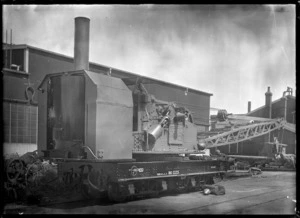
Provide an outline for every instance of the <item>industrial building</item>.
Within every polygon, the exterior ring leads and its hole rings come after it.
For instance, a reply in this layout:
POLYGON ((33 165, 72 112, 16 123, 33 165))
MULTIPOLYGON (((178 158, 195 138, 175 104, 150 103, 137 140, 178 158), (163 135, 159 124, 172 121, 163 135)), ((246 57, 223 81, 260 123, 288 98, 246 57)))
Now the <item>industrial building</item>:
MULTIPOLYGON (((46 74, 49 74, 73 70, 73 58, 60 54, 27 45, 3 44, 3 58, 4 68, 2 69, 3 79, 3 94, 4 140, 4 153, 15 153, 17 150, 20 155, 30 151, 36 150, 37 146, 38 111, 37 107, 38 101, 38 93, 37 88, 41 83, 46 74)), ((149 93, 164 101, 173 102, 180 106, 185 106, 190 109, 193 116, 193 120, 196 125, 199 132, 209 130, 209 118, 210 98, 212 94, 162 81, 117 69, 95 63, 89 62, 89 69, 94 72, 120 78, 130 87, 134 86, 138 82, 142 82, 149 93)))
POLYGON ((296 108, 295 101, 296 99, 291 88, 287 87, 287 90, 283 91, 282 97, 272 102, 272 95, 273 95, 269 86, 265 95, 265 105, 251 111, 251 101, 248 102, 248 112, 245 116, 266 118, 277 119, 281 118, 287 121, 287 128, 275 130, 268 134, 249 140, 235 144, 230 144, 220 148, 221 151, 227 154, 249 155, 258 156, 263 156, 267 155, 267 148, 269 142, 274 142, 274 137, 276 137, 280 143, 287 145, 286 149, 286 153, 291 154, 296 154, 296 135, 295 131, 296 117, 296 108))

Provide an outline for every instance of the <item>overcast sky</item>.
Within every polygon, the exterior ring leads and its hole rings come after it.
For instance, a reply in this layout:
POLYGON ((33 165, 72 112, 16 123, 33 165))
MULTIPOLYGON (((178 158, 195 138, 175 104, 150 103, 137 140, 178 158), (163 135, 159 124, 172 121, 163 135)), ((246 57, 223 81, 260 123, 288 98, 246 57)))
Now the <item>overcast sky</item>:
POLYGON ((13 44, 26 44, 73 57, 74 45, 74 17, 83 16, 90 18, 90 61, 192 88, 214 94, 211 98, 211 108, 222 108, 232 113, 247 113, 247 101, 252 101, 252 109, 264 105, 266 88, 270 85, 274 100, 279 99, 288 86, 295 89, 295 5, 289 5, 178 5, 77 5, 51 6, 43 5, 37 6, 16 5, 3 7, 3 40, 5 40, 5 30, 13 29, 13 44))

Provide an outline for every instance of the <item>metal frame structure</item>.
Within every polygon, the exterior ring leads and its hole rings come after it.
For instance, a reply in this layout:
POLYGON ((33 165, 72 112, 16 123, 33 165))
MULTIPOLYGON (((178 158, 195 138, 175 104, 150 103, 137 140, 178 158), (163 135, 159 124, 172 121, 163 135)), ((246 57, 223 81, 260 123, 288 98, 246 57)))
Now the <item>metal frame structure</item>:
POLYGON ((230 131, 210 137, 204 139, 205 145, 206 143, 206 148, 210 148, 232 144, 240 142, 254 138, 268 133, 277 129, 282 128, 285 126, 285 121, 281 120, 283 119, 277 119, 279 120, 275 120, 268 122, 263 122, 261 123, 248 125, 243 127, 239 127, 230 131))

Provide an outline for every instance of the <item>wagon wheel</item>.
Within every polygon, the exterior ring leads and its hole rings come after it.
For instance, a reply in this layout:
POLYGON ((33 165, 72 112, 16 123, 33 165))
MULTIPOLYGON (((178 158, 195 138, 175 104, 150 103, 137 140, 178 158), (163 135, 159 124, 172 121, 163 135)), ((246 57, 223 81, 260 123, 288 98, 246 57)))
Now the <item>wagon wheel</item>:
POLYGON ((120 185, 116 183, 110 183, 108 186, 108 197, 110 201, 117 202, 121 202, 125 201, 127 197, 126 195, 121 189, 120 185))
POLYGON ((102 196, 104 192, 104 191, 103 187, 98 187, 97 182, 97 176, 94 170, 93 172, 88 173, 87 177, 81 181, 80 188, 82 194, 85 198, 92 199, 98 198, 102 196))
POLYGON ((80 184, 80 191, 82 195, 85 199, 90 199, 90 196, 88 184, 87 184, 83 182, 80 184))
POLYGON ((221 175, 220 173, 213 176, 213 184, 216 184, 222 181, 223 179, 222 173, 221 175))
POLYGON ((148 182, 149 190, 152 192, 148 195, 151 197, 157 197, 159 194, 159 190, 158 188, 160 184, 158 181, 154 180, 151 180, 148 182))
POLYGON ((189 186, 190 180, 188 177, 182 177, 184 178, 180 178, 180 180, 177 180, 177 186, 176 191, 180 193, 183 193, 189 190, 189 186))
POLYGON ((23 161, 22 161, 18 159, 14 159, 10 161, 7 166, 6 173, 8 181, 12 183, 13 184, 15 184, 21 180, 22 180, 25 173, 25 167, 23 161))
POLYGON ((88 179, 90 172, 85 179, 85 177, 83 177, 81 178, 80 185, 80 191, 82 195, 85 199, 90 199, 91 197, 91 192, 89 182, 89 177, 88 179))

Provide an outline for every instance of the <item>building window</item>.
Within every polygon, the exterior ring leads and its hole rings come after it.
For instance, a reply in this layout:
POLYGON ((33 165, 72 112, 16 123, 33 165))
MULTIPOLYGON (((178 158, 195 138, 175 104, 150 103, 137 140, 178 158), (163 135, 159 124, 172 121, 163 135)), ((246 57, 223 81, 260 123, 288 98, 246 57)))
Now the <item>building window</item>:
POLYGON ((11 49, 10 50, 9 45, 6 45, 3 50, 2 56, 3 58, 4 68, 16 71, 17 72, 23 72, 28 73, 28 49, 11 49))
POLYGON ((37 144, 37 126, 38 125, 37 120, 38 110, 36 106, 4 102, 3 103, 3 109, 4 131, 4 142, 11 143, 28 143, 37 144))

